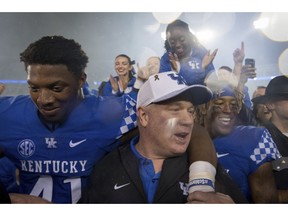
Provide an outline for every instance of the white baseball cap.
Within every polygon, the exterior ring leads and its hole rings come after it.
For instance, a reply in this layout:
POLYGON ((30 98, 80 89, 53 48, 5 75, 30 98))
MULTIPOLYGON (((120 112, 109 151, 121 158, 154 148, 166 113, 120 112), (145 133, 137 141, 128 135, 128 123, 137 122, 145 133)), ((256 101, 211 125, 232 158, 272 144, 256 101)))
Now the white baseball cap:
POLYGON ((192 85, 188 86, 183 78, 175 72, 171 71, 169 72, 165 72, 156 74, 149 77, 147 81, 143 84, 139 90, 137 98, 137 107, 143 107, 147 106, 152 103, 159 102, 181 95, 189 101, 191 101, 193 105, 197 105, 202 104, 208 102, 212 98, 213 94, 211 90, 207 87, 203 85, 192 85))

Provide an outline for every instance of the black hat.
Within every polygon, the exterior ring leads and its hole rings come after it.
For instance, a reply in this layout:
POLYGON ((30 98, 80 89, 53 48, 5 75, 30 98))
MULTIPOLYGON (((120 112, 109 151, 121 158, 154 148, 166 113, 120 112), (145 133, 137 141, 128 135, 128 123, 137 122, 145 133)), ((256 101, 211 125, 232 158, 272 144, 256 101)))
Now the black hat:
POLYGON ((273 99, 274 100, 280 100, 287 99, 288 101, 288 77, 284 75, 280 75, 282 76, 278 76, 272 79, 268 84, 265 91, 265 95, 253 98, 252 101, 254 103, 262 103, 262 104, 269 100, 273 99))

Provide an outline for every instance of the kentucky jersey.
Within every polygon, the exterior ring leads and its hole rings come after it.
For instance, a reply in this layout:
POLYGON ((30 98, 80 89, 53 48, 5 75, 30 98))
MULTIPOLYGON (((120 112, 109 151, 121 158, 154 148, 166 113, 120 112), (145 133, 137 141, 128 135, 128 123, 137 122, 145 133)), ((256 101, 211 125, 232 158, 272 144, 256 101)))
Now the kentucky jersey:
MULTIPOLYGON (((204 70, 202 67, 202 60, 208 51, 203 48, 198 48, 194 47, 192 52, 190 56, 185 59, 185 61, 180 61, 180 69, 179 73, 185 80, 188 85, 199 84, 204 84, 205 79, 208 75, 209 74, 215 71, 214 65, 211 62, 204 70)), ((169 58, 169 52, 165 52, 160 61, 160 73, 163 72, 171 71, 172 70, 171 65, 169 58)))
POLYGON ((36 107, 29 96, 5 97, 0 97, 0 147, 4 150, 4 154, 12 160, 20 172, 20 193, 28 194, 38 196, 54 203, 76 203, 80 197, 82 189, 85 187, 87 179, 95 163, 101 159, 106 153, 116 148, 119 144, 117 140, 121 135, 136 126, 136 115, 135 110, 136 102, 127 95, 122 97, 103 97, 87 96, 81 104, 73 110, 66 122, 60 125, 56 126, 55 130, 51 131, 41 122, 38 116, 36 107))
POLYGON ((249 201, 251 201, 251 196, 249 187, 248 176, 252 173, 259 167, 266 162, 269 162, 276 159, 280 157, 279 152, 269 132, 264 128, 249 126, 236 126, 233 130, 229 135, 215 138, 213 141, 215 146, 219 163, 225 168, 228 173, 246 196, 249 201))

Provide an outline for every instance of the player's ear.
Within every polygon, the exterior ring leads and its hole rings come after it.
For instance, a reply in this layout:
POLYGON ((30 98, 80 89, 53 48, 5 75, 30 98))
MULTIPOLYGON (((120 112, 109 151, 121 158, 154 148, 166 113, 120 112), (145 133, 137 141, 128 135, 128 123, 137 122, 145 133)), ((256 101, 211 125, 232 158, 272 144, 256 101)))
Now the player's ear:
POLYGON ((79 84, 80 88, 82 88, 84 84, 85 83, 87 78, 87 74, 83 72, 82 74, 81 72, 81 75, 79 79, 79 84))
POLYGON ((137 109, 138 123, 139 124, 143 127, 146 127, 148 123, 149 120, 145 107, 140 107, 137 109))

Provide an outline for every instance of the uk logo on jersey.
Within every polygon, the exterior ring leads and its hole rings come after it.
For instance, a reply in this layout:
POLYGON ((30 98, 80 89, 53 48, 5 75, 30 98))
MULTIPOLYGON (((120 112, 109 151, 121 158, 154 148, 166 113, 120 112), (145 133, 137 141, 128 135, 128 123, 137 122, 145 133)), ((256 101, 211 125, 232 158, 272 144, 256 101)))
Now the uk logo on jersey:
POLYGON ((167 74, 167 76, 169 76, 172 80, 177 81, 178 86, 179 85, 184 85, 182 84, 186 85, 187 85, 187 84, 184 78, 181 76, 177 74, 171 73, 172 74, 167 74))
POLYGON ((180 189, 183 191, 183 195, 188 195, 189 194, 188 189, 189 188, 188 183, 179 182, 180 189))
POLYGON ((24 157, 29 157, 33 155, 35 151, 35 145, 33 141, 29 139, 24 139, 26 140, 22 140, 18 145, 17 149, 20 155, 22 155, 24 157))
POLYGON ((192 70, 199 69, 201 69, 199 61, 195 60, 192 60, 188 62, 188 63, 192 70))
POLYGON ((56 143, 57 145, 57 141, 54 140, 54 138, 45 138, 45 141, 47 145, 47 148, 57 148, 56 143))

